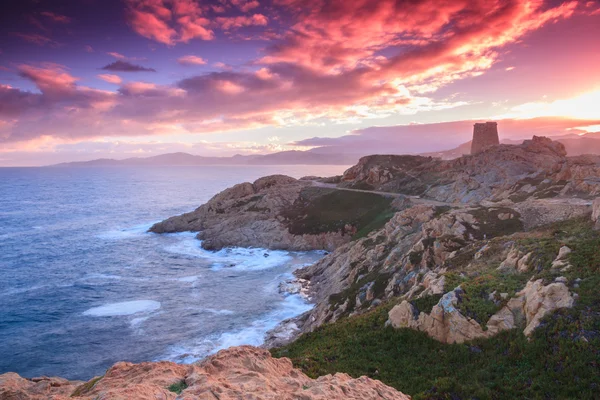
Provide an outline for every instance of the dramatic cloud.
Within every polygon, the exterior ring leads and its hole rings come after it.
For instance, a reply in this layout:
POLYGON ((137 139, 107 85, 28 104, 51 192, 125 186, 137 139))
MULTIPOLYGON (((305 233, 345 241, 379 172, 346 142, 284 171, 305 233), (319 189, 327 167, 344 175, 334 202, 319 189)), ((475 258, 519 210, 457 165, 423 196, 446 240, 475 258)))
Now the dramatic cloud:
MULTIPOLYGON (((114 92, 95 90, 81 85, 81 80, 63 66, 19 66, 20 76, 35 84, 40 93, 5 85, 0 87, 0 143, 17 143, 50 137, 75 141, 101 137, 161 135, 231 131, 264 127, 317 126, 364 122, 369 119, 410 115, 426 111, 442 110, 475 103, 479 100, 439 94, 442 88, 452 83, 492 71, 506 53, 508 45, 518 43, 542 26, 574 15, 581 7, 574 1, 551 5, 540 0, 500 0, 489 2, 466 0, 443 2, 432 0, 399 1, 393 0, 370 1, 276 0, 268 7, 256 1, 225 1, 211 5, 191 0, 127 0, 127 19, 132 29, 139 35, 170 46, 197 38, 205 40, 227 37, 254 30, 260 31, 270 22, 277 31, 268 43, 260 42, 261 50, 253 48, 254 60, 243 52, 237 53, 239 43, 220 53, 214 49, 221 45, 220 41, 205 43, 213 52, 195 49, 187 50, 233 63, 235 68, 221 62, 213 64, 224 70, 182 77, 180 69, 164 72, 168 67, 158 63, 165 74, 155 82, 124 82, 116 75, 102 74, 97 77, 120 87, 114 92)), ((459 125, 429 126, 419 125, 372 134, 361 131, 336 139, 317 138, 296 143, 308 147, 327 145, 363 149, 377 148, 396 152, 419 151, 416 141, 445 148, 459 144, 470 135, 472 120, 459 125)), ((153 69, 130 63, 123 54, 111 52, 116 61, 101 68, 106 71, 133 72, 157 72, 153 69)), ((513 59, 496 69, 506 76, 521 72, 521 66, 513 59)), ((198 56, 186 55, 176 60, 185 65, 203 65, 207 62, 198 56)), ((584 126, 571 120, 561 130, 584 126)), ((175 49, 158 46, 172 52, 165 60, 174 60, 175 49)), ((539 107, 548 107, 555 111, 563 107, 557 103, 539 107)), ((522 106, 516 113, 534 106, 522 106)))
POLYGON ((138 65, 127 62, 125 61, 119 60, 100 68, 106 70, 112 71, 131 72, 156 72, 156 70, 152 68, 148 68, 138 65))
POLYGON ((178 63, 184 65, 204 65, 207 63, 203 58, 191 55, 181 57, 177 59, 178 63))

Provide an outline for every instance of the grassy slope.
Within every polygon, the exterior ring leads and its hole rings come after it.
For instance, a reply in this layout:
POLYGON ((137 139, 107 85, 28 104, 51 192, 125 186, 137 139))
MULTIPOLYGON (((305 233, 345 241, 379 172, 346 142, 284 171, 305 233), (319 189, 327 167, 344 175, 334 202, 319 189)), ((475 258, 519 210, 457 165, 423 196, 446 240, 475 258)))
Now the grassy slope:
POLYGON ((289 209, 283 213, 292 234, 317 234, 325 232, 345 231, 347 225, 351 225, 356 231, 355 236, 365 236, 373 230, 380 228, 393 216, 394 212, 390 205, 393 199, 376 194, 344 191, 334 189, 310 187, 303 190, 298 201, 289 209))
MULTIPOLYGON (((406 329, 396 330, 383 326, 393 301, 366 314, 323 326, 313 333, 306 334, 290 345, 273 351, 273 355, 290 357, 295 365, 312 377, 335 372, 346 372, 353 376, 368 375, 419 399, 501 399, 514 398, 537 399, 589 399, 600 398, 600 282, 600 235, 591 229, 591 224, 584 220, 574 220, 533 233, 534 239, 516 239, 517 244, 536 253, 536 267, 533 278, 553 279, 556 275, 549 271, 549 264, 562 244, 573 248, 570 260, 574 267, 564 274, 572 283, 577 277, 582 279, 578 287, 569 287, 580 296, 575 307, 569 310, 561 310, 546 318, 534 334, 532 340, 527 340, 519 330, 505 332, 491 339, 452 345, 439 343, 422 333, 406 329)), ((480 279, 471 281, 473 286, 488 285, 480 279)), ((514 282, 505 282, 511 287, 514 282)))

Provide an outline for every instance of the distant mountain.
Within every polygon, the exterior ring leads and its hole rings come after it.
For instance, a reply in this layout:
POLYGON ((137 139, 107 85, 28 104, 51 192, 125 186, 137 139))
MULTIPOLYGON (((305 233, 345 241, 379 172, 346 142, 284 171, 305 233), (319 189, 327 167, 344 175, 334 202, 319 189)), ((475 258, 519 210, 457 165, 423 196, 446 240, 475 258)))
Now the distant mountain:
POLYGON ((172 153, 142 158, 129 158, 121 160, 103 158, 94 160, 77 162, 71 162, 52 165, 52 167, 82 167, 105 166, 187 166, 214 165, 354 165, 358 160, 359 156, 355 155, 331 154, 320 154, 307 151, 286 151, 264 155, 237 155, 230 157, 207 157, 194 155, 182 152, 172 153))
MULTIPOLYGON (((151 166, 188 166, 211 165, 355 165, 361 156, 371 155, 367 152, 347 154, 334 151, 330 146, 324 146, 305 151, 285 151, 263 155, 235 155, 231 157, 205 157, 182 152, 171 153, 142 158, 129 158, 121 160, 111 159, 99 159, 88 161, 63 163, 54 165, 52 167, 79 167, 102 166, 130 166, 134 165, 151 166)), ((573 134, 551 137, 551 139, 561 142, 565 147, 569 156, 574 156, 584 154, 600 154, 600 131, 583 135, 573 134)), ((442 158, 447 160, 457 158, 470 153, 471 141, 449 150, 435 152, 421 153, 420 155, 442 158)), ((506 144, 520 144, 523 140, 515 140, 505 139, 500 142, 506 144)))

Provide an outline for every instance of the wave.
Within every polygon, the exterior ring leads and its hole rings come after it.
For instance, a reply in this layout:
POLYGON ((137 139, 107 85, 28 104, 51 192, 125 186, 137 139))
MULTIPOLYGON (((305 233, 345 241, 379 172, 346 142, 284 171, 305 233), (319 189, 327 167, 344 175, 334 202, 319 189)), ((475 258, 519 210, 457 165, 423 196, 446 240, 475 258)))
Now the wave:
POLYGON ((213 354, 220 350, 233 346, 246 345, 250 345, 259 346, 263 344, 266 333, 274 328, 283 320, 297 316, 311 309, 314 306, 306 302, 299 295, 288 295, 277 309, 254 321, 250 325, 235 331, 224 332, 213 338, 204 338, 192 343, 183 344, 171 347, 164 357, 156 360, 165 359, 176 362, 189 364, 203 359, 209 355, 213 354))
POLYGON ((235 247, 227 248, 217 251, 212 251, 206 250, 201 247, 201 241, 197 240, 194 233, 185 232, 187 233, 170 234, 179 236, 183 239, 175 244, 166 247, 165 249, 169 252, 195 258, 201 258, 211 262, 211 269, 217 271, 226 268, 238 271, 245 271, 269 269, 287 264, 293 259, 292 253, 287 251, 277 250, 269 250, 261 248, 247 248, 235 247))

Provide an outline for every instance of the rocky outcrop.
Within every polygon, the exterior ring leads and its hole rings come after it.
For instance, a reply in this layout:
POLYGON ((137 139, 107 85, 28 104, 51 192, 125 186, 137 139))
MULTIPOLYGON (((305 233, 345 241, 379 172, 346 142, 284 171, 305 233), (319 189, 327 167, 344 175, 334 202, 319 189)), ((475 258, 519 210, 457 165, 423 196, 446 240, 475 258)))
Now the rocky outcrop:
POLYGON ((13 373, 0 375, 0 399, 39 400, 93 399, 98 400, 147 400, 166 399, 197 400, 208 399, 235 400, 244 398, 261 399, 304 399, 308 400, 347 399, 366 399, 411 400, 407 396, 375 380, 365 377, 355 379, 346 374, 326 375, 313 380, 294 367, 288 358, 274 359, 267 350, 246 346, 240 346, 221 351, 198 365, 180 365, 169 362, 160 362, 135 364, 123 362, 115 364, 105 374, 86 383, 70 382, 60 378, 45 378, 25 379, 13 373), (179 395, 168 389, 173 386, 182 391, 179 395))
POLYGON ((307 314, 294 320, 300 332, 308 332, 325 323, 369 309, 392 297, 420 298, 435 294, 444 293, 446 264, 451 263, 459 250, 469 243, 486 237, 490 239, 499 234, 509 234, 522 229, 518 212, 507 208, 465 208, 451 209, 420 204, 399 212, 379 231, 371 233, 368 237, 344 245, 315 264, 296 271, 298 277, 310 281, 310 297, 317 305, 307 314))
POLYGON ((418 156, 369 156, 361 158, 358 164, 345 172, 342 178, 342 186, 415 195, 439 201, 454 203, 476 203, 486 200, 509 200, 518 202, 531 198, 535 199, 577 194, 594 196, 600 193, 600 156, 567 157, 565 148, 562 144, 546 138, 534 136, 532 140, 526 140, 520 145, 497 145, 473 155, 465 156, 452 160, 444 160, 418 156))
POLYGON ((562 282, 555 282, 544 286, 542 279, 527 282, 526 287, 521 291, 487 321, 486 330, 476 321, 463 315, 458 308, 461 298, 462 291, 459 287, 443 296, 430 313, 418 313, 414 306, 405 300, 390 310, 388 323, 395 328, 410 328, 424 332, 434 339, 446 343, 460 343, 478 338, 488 338, 497 334, 502 331, 521 327, 525 336, 530 336, 539 325, 543 317, 560 308, 569 308, 573 306, 574 300, 566 285, 562 282))
POLYGON ((253 183, 244 183, 236 185, 218 194, 195 211, 170 218, 151 227, 150 232, 161 233, 191 231, 198 232, 198 238, 202 240, 202 248, 215 250, 230 246, 293 250, 313 250, 317 249, 332 250, 351 240, 353 234, 364 226, 363 217, 381 212, 388 206, 391 200, 382 200, 381 196, 367 193, 356 193, 342 194, 347 200, 341 210, 336 198, 335 189, 313 187, 312 182, 281 175, 274 175, 258 179, 253 183))

